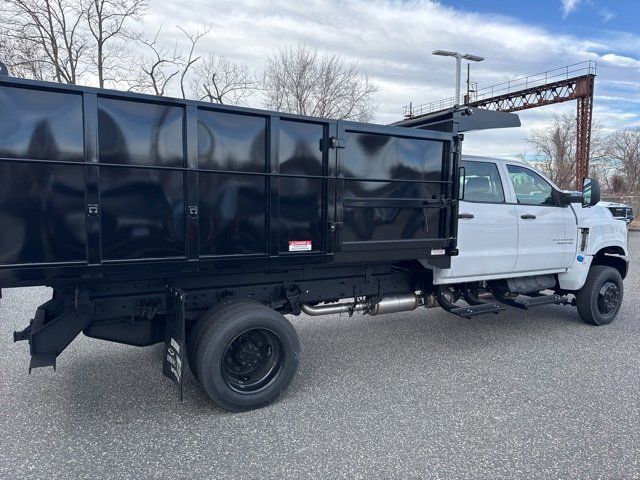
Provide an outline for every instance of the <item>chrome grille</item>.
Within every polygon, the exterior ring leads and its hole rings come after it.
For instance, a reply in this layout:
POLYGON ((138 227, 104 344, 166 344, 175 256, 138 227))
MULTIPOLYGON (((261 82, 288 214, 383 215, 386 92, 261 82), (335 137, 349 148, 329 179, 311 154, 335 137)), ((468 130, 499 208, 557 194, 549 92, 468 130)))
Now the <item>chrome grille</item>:
POLYGON ((614 217, 621 217, 626 218, 627 210, 625 207, 610 207, 609 209, 614 217))

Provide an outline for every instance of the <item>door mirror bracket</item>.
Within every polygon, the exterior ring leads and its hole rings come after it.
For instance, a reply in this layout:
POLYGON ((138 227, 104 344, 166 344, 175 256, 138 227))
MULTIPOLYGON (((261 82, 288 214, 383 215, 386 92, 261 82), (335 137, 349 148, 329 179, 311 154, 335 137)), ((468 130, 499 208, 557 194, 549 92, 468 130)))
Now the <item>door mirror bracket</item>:
POLYGON ((583 195, 582 192, 576 191, 559 191, 558 194, 559 199, 559 203, 561 207, 567 207, 573 204, 578 203, 582 203, 583 199, 583 195))

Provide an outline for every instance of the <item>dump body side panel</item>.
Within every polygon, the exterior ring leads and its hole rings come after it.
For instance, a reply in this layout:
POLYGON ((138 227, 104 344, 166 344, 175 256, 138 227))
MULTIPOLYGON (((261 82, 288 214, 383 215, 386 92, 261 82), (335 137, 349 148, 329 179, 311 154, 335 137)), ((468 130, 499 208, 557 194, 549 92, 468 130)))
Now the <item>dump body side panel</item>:
POLYGON ((210 273, 223 270, 276 269, 311 263, 385 262, 426 256, 424 247, 451 249, 455 242, 449 214, 453 203, 454 171, 451 152, 455 134, 351 123, 199 102, 7 78, 0 78, 0 204, 0 287, 46 284, 77 283, 80 278, 94 281, 210 273), (345 163, 337 165, 341 154, 345 163))
POLYGON ((342 257, 351 258, 346 252, 369 252, 392 251, 397 258, 424 258, 433 256, 432 249, 437 255, 448 256, 451 247, 442 249, 442 240, 448 237, 447 227, 452 210, 457 206, 454 200, 451 172, 456 170, 456 159, 451 150, 451 135, 447 133, 427 132, 418 130, 381 128, 377 126, 347 122, 339 122, 341 135, 344 139, 344 149, 340 151, 341 202, 343 221, 338 247, 342 257))
POLYGON ((0 263, 4 268, 28 264, 41 265, 86 263, 86 258, 84 154, 82 96, 78 94, 7 87, 1 87, 0 92, 0 226, 0 263))

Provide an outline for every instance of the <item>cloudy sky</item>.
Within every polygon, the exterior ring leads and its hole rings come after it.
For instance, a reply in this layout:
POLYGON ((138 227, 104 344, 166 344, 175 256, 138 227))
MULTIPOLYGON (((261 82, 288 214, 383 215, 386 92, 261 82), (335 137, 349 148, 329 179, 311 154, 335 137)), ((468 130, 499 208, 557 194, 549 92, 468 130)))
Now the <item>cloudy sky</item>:
MULTIPOLYGON (((176 25, 195 30, 204 23, 212 23, 215 29, 202 43, 202 50, 215 50, 258 71, 262 69, 265 58, 275 49, 288 45, 302 44, 341 55, 359 66, 381 89, 375 98, 378 105, 376 123, 390 123, 400 119, 405 103, 421 104, 453 96, 454 82, 454 60, 449 58, 431 56, 432 49, 442 49, 473 53, 485 57, 486 61, 472 65, 472 78, 480 88, 522 76, 588 60, 598 61, 598 76, 596 82, 595 115, 609 130, 625 126, 640 126, 640 30, 637 23, 640 12, 640 0, 543 0, 531 1, 473 0, 412 1, 388 0, 171 0, 151 0, 151 16, 145 20, 144 28, 151 32, 161 24, 167 40, 180 38, 176 25)), ((465 153, 512 155, 528 151, 527 130, 547 125, 553 113, 575 112, 575 102, 521 112, 522 128, 466 135, 465 153)), ((251 100, 251 106, 260 107, 260 98, 251 100)))

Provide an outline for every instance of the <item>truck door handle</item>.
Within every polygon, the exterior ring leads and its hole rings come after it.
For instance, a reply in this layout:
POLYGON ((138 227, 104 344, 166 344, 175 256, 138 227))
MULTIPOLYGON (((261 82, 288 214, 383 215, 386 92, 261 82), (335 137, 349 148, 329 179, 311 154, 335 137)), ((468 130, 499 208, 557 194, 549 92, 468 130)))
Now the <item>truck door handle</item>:
POLYGON ((523 214, 522 216, 521 214, 521 219, 536 219, 536 215, 530 214, 523 214))
POLYGON ((473 219, 474 217, 474 215, 473 214, 465 213, 459 213, 458 216, 459 219, 473 219))

